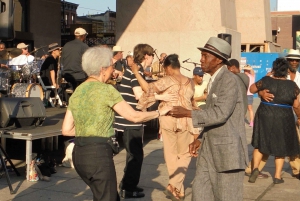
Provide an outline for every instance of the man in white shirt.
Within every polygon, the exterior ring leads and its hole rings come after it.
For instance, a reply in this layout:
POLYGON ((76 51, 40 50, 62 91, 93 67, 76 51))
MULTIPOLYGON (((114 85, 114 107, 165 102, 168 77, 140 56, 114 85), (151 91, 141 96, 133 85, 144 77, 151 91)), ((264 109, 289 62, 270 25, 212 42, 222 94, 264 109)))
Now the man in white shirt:
POLYGON ((24 65, 30 63, 34 60, 34 57, 33 56, 29 54, 28 49, 28 45, 27 45, 24 43, 19 43, 17 46, 17 48, 22 50, 22 54, 12 59, 9 63, 9 65, 24 65))
POLYGON ((195 67, 193 71, 193 79, 195 86, 194 101, 195 101, 197 106, 201 108, 205 107, 205 103, 207 96, 207 84, 209 84, 205 81, 203 81, 203 79, 204 73, 200 67, 195 67))

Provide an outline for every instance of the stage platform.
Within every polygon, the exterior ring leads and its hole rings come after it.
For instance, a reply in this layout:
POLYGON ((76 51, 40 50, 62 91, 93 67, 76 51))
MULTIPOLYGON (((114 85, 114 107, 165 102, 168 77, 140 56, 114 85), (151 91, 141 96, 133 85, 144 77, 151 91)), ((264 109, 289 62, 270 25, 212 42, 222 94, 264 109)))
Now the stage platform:
MULTIPOLYGON (((58 136, 61 135, 61 131, 63 119, 67 108, 46 108, 46 117, 45 121, 42 126, 35 127, 17 128, 13 129, 1 128, 0 131, 2 148, 6 149, 6 139, 13 139, 26 140, 26 162, 27 170, 29 170, 32 159, 32 141, 38 139, 42 139, 42 148, 45 149, 46 145, 49 150, 58 149, 58 136), (44 143, 48 137, 47 144, 44 143)), ((26 179, 30 178, 29 177, 29 171, 27 171, 26 179)))

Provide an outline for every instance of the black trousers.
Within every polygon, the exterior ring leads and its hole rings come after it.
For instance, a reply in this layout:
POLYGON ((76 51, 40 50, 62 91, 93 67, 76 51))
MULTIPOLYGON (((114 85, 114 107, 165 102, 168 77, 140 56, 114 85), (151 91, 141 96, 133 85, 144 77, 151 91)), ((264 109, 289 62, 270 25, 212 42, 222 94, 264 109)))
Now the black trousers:
POLYGON ((79 175, 83 180, 91 189, 93 193, 93 201, 119 201, 120 199, 117 190, 117 184, 115 166, 114 166, 112 150, 110 146, 106 143, 99 143, 95 144, 83 146, 79 146, 75 145, 73 150, 72 157, 75 169, 79 175))
POLYGON ((69 83, 73 89, 74 92, 76 88, 88 78, 78 79, 76 79, 70 74, 67 73, 63 75, 63 76, 68 83, 69 81, 69 83))
POLYGON ((124 170, 124 175, 122 180, 120 183, 120 189, 123 189, 127 191, 134 191, 139 182, 144 155, 143 148, 143 137, 144 129, 142 125, 140 129, 125 129, 123 135, 123 142, 127 153, 126 158, 126 164, 124 170))

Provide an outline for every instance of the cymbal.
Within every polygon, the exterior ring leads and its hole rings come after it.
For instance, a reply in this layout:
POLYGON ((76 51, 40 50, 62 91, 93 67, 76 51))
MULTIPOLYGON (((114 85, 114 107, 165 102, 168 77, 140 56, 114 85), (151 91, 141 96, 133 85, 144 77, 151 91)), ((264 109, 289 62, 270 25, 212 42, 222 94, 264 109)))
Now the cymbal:
POLYGON ((28 54, 30 54, 34 53, 40 50, 41 49, 45 48, 46 47, 48 46, 42 46, 38 48, 33 48, 35 49, 28 54))
POLYGON ((17 57, 18 56, 22 54, 23 53, 22 49, 14 48, 7 48, 6 50, 9 54, 11 58, 17 57))
POLYGON ((0 59, 3 60, 9 60, 10 58, 14 58, 22 54, 22 50, 17 48, 7 48, 7 49, 0 51, 0 59))

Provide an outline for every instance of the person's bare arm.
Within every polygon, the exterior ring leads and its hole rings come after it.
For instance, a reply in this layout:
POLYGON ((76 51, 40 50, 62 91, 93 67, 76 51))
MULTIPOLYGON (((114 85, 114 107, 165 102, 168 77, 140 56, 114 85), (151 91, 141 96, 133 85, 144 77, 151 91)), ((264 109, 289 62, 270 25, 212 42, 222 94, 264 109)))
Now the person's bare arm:
POLYGON ((254 72, 253 68, 251 68, 250 73, 251 75, 255 76, 255 72, 254 72))
POLYGON ((137 64, 133 64, 131 67, 131 69, 138 81, 143 91, 148 91, 149 84, 148 86, 148 84, 144 79, 139 72, 139 68, 140 68, 137 64))
POLYGON ((70 110, 66 110, 68 111, 66 112, 62 127, 62 134, 65 136, 75 136, 75 130, 74 119, 71 111, 70 110))
POLYGON ((129 121, 131 121, 135 123, 140 122, 145 122, 158 117, 161 115, 164 115, 172 109, 172 107, 170 106, 166 106, 160 109, 158 113, 158 111, 145 112, 135 111, 125 100, 122 101, 118 103, 113 106, 114 111, 115 111, 120 115, 129 121))
POLYGON ((194 99, 196 102, 205 101, 207 97, 207 93, 204 93, 202 96, 198 97, 194 97, 194 99))
POLYGON ((141 87, 139 86, 134 87, 132 88, 135 96, 136 101, 137 100, 139 100, 143 93, 143 91, 141 87))
POLYGON ((258 95, 264 100, 267 102, 273 101, 274 97, 275 96, 271 93, 270 93, 268 89, 266 89, 258 91, 258 95))
POLYGON ((250 92, 253 93, 253 94, 258 92, 258 89, 255 83, 253 83, 250 87, 250 92))
POLYGON ((53 70, 51 70, 50 73, 51 80, 54 87, 57 88, 57 85, 55 79, 55 71, 53 70))
POLYGON ((300 102, 299 104, 300 100, 300 96, 299 98, 300 95, 299 94, 295 100, 294 99, 293 108, 295 113, 297 117, 297 122, 299 126, 300 124, 300 102))

